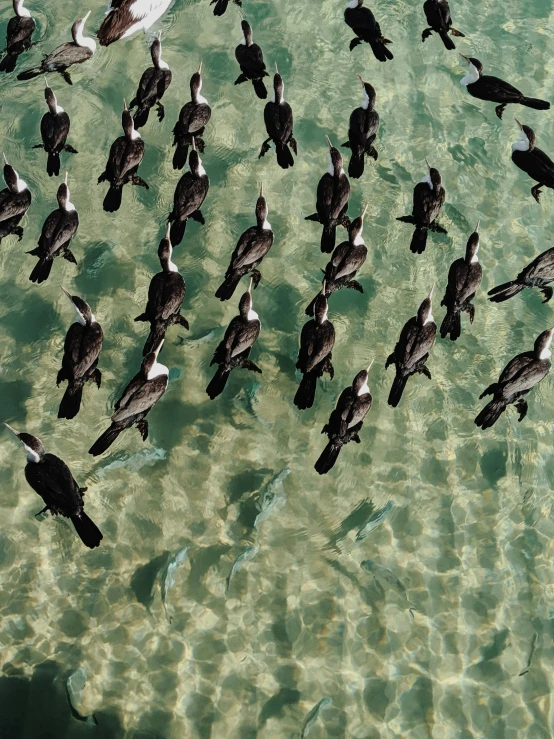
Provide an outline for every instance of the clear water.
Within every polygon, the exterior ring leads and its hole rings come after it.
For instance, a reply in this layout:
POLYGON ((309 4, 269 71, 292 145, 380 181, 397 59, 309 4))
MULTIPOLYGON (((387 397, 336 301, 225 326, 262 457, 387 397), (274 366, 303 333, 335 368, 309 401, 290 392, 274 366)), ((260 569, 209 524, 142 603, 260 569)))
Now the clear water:
MULTIPOLYGON (((313 707, 326 698, 309 730, 309 737, 547 738, 552 735, 553 634, 552 509, 554 400, 550 378, 531 394, 528 419, 519 425, 512 409, 487 433, 475 429, 478 395, 514 354, 530 348, 536 335, 554 323, 552 308, 531 290, 500 307, 486 303, 485 293, 551 244, 553 194, 546 189, 541 207, 530 196, 531 181, 510 163, 510 144, 519 137, 512 113, 536 129, 542 149, 554 153, 554 125, 551 113, 509 108, 501 123, 491 105, 472 100, 458 84, 466 69, 455 52, 447 53, 435 36, 422 45, 424 19, 420 3, 371 2, 395 50, 395 61, 379 66, 365 46, 350 53, 341 2, 243 1, 268 63, 278 62, 295 115, 299 154, 293 171, 282 172, 272 156, 256 160, 265 135, 261 103, 248 85, 233 87, 240 18, 234 5, 221 20, 212 17, 207 0, 178 1, 162 20, 164 56, 174 73, 161 126, 153 116, 143 132, 147 152, 140 171, 151 191, 127 187, 118 216, 101 211, 105 187, 96 185, 112 141, 120 134, 121 99, 131 97, 149 56, 144 35, 97 52, 92 62, 73 70, 73 88, 56 76, 49 80, 72 121, 70 141, 80 154, 64 156, 81 224, 73 246, 79 268, 59 259, 48 282, 38 287, 27 281, 41 224, 55 204, 56 182, 45 175, 45 153, 34 149, 44 108, 43 82, 1 78, 0 144, 34 192, 22 242, 6 238, 1 249, 0 337, 2 418, 37 435, 68 462, 80 483, 88 486, 87 509, 105 533, 100 549, 86 551, 64 520, 35 520, 41 503, 23 479, 24 456, 6 431, 0 450, 0 664, 0 734, 11 739, 103 737, 142 739, 298 737, 313 707), (169 391, 150 416, 150 438, 143 445, 137 431, 128 431, 110 453, 95 461, 85 451, 105 427, 115 399, 138 366, 146 328, 132 319, 142 311, 178 174, 171 169, 171 130, 200 60, 205 64, 204 92, 213 109, 204 163, 212 181, 203 227, 193 222, 174 256, 188 283, 184 310, 192 331, 172 328, 162 354, 172 373, 169 391), (317 290, 325 258, 319 253, 319 228, 303 219, 314 210, 316 183, 328 165, 324 134, 345 141, 349 112, 362 101, 356 71, 373 83, 382 120, 378 160, 353 187, 351 213, 369 203, 366 232, 370 255, 359 277, 365 294, 343 291, 332 298, 330 315, 336 327, 335 380, 322 382, 313 410, 299 413, 292 403, 298 380, 294 368, 304 306, 317 290), (447 272, 480 217, 484 285, 476 300, 476 320, 455 345, 439 340, 428 363, 434 379, 415 378, 397 411, 385 404, 393 373, 383 370, 400 330, 435 281, 437 320, 447 272), (276 238, 254 300, 263 328, 252 358, 264 369, 261 376, 237 372, 217 402, 206 399, 210 357, 239 300, 222 305, 213 297, 239 234, 252 223, 257 191, 263 179, 276 238), (61 284, 87 299, 105 330, 102 388, 86 387, 84 409, 73 422, 55 418, 63 390, 54 386, 66 330, 75 317, 60 289, 61 284), (370 382, 375 402, 357 445, 349 445, 332 474, 320 479, 312 467, 325 441, 320 432, 342 388, 375 356, 370 382), (433 236, 423 257, 409 254, 410 228, 393 219, 410 211, 412 185, 425 174, 424 156, 441 170, 447 190, 444 220, 449 236, 433 236), (256 502, 270 480, 285 469, 261 518, 256 502), (70 715, 65 680, 70 680, 75 708, 88 722, 70 715), (233 563, 248 550, 229 580, 233 563)), ((457 48, 477 55, 490 71, 524 88, 527 94, 552 99, 554 71, 549 47, 554 26, 550 1, 486 3, 471 0, 453 6, 455 25, 467 34, 457 48)), ((19 61, 21 70, 67 39, 71 22, 90 7, 31 2, 41 42, 19 61)), ((88 25, 97 28, 105 8, 97 2, 88 25)), ((12 11, 7 1, 0 11, 1 34, 12 11)))

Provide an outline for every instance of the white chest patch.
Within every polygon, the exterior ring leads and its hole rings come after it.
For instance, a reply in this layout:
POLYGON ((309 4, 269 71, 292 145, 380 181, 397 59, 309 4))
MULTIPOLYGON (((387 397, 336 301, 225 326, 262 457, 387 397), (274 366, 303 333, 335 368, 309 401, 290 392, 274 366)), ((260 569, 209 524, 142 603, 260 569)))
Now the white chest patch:
POLYGON ((132 132, 131 133, 131 138, 132 140, 136 140, 141 138, 141 136, 139 132, 133 128, 132 132))
POLYGON ((369 107, 369 98, 365 89, 364 87, 363 96, 363 101, 361 107, 366 111, 369 107))
POLYGON ((70 212, 75 211, 75 207, 73 203, 68 199, 65 205, 65 210, 66 212, 70 212))
POLYGON ((258 314, 251 308, 248 313, 247 316, 248 321, 252 321, 260 319, 259 318, 258 314))
POLYGON ((269 220, 265 219, 263 224, 262 227, 263 230, 271 230, 271 224, 267 221, 269 220))
POLYGON ((432 314, 433 313, 429 313, 423 324, 424 326, 431 322, 434 322, 434 318, 432 314))
POLYGON ((421 182, 426 183, 427 183, 430 189, 433 190, 433 184, 431 178, 429 174, 427 174, 422 180, 421 182))
POLYGON ((37 463, 40 461, 40 457, 35 451, 25 444, 23 444, 25 450, 27 455, 27 460, 30 462, 37 463))
POLYGON ((369 389, 367 382, 367 380, 362 386, 358 392, 358 396, 369 393, 370 392, 369 389))
POLYGON ((358 246, 365 245, 365 242, 362 236, 361 232, 356 235, 356 236, 353 242, 352 242, 354 246, 358 246))
POLYGON ((539 356, 540 359, 543 360, 550 358, 551 354, 551 352, 549 348, 544 348, 546 349, 543 349, 539 356))
POLYGON ((206 171, 201 162, 199 162, 198 169, 198 176, 202 176, 206 175, 206 171))
POLYGON ((174 264, 170 258, 168 261, 168 267, 169 271, 173 272, 177 272, 179 271, 177 266, 175 263, 174 264))
POLYGON ((160 376, 166 375, 170 374, 168 368, 162 364, 156 361, 151 368, 147 376, 147 380, 150 381, 160 376))
POLYGON ((348 8, 353 9, 358 7, 358 0, 350 0, 347 5, 346 8, 348 8))
POLYGON ((479 78, 479 73, 474 65, 470 65, 470 72, 465 76, 461 79, 460 84, 464 86, 475 83, 479 78))
POLYGON ((512 151, 520 151, 524 152, 529 151, 530 146, 529 141, 525 135, 524 137, 521 141, 515 142, 512 146, 512 151))
POLYGON ((17 192, 20 193, 26 189, 27 189, 27 183, 19 177, 20 176, 16 174, 17 178, 16 185, 17 192))
POLYGON ((63 107, 62 107, 56 103, 55 108, 57 114, 60 114, 64 112, 64 111, 63 107))

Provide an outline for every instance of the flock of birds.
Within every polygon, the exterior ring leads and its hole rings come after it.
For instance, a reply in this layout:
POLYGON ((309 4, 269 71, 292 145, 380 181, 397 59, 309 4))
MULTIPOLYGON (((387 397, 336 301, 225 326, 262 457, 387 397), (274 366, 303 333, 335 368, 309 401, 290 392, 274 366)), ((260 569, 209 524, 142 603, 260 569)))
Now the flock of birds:
MULTIPOLYGON (((167 390, 169 369, 157 360, 169 327, 177 323, 188 330, 189 324, 180 312, 187 287, 172 259, 173 247, 183 240, 189 218, 204 223, 201 209, 211 185, 200 156, 206 147, 202 136, 211 119, 211 109, 202 91, 202 64, 190 79, 191 99, 182 108, 173 130, 173 166, 177 171, 189 166, 176 185, 173 207, 158 252, 161 271, 151 279, 145 311, 134 320, 150 323, 150 330, 144 346, 142 364, 115 405, 110 425, 89 450, 94 456, 104 453, 123 431, 135 425, 144 440, 148 436, 147 414, 167 390)), ((307 219, 321 224, 321 252, 330 254, 320 292, 305 309, 309 319, 301 331, 297 368, 303 376, 293 401, 300 410, 313 406, 319 377, 334 374, 332 358, 336 330, 328 317, 329 297, 342 287, 364 292, 356 276, 368 256, 363 234, 365 211, 353 219, 348 218, 350 179, 362 178, 367 158, 379 158, 375 144, 379 129, 375 88, 358 74, 363 92, 362 104, 351 113, 346 147, 351 149, 347 176, 342 155, 328 137, 329 167, 317 186, 316 212, 307 219), (337 245, 337 229, 346 228, 347 238, 337 245)), ((261 278, 260 265, 274 241, 262 185, 255 208, 256 224, 241 234, 216 297, 223 301, 231 299, 244 276, 250 275, 250 285, 240 298, 238 315, 231 321, 211 361, 218 366, 206 392, 212 400, 223 392, 231 372, 238 368, 262 372, 249 356, 262 327, 251 297, 261 278)), ((162 99, 173 77, 162 57, 160 34, 151 45, 152 66, 142 74, 135 97, 128 104, 123 100, 122 135, 113 142, 104 171, 97 181, 110 184, 102 205, 107 213, 120 210, 124 185, 149 186, 137 173, 146 147, 138 129, 145 126, 154 107, 160 121, 165 115, 162 99)), ((48 175, 59 177, 63 153, 78 153, 68 142, 71 119, 58 102, 46 76, 58 73, 71 85, 70 68, 90 60, 96 51, 96 40, 83 34, 90 11, 72 25, 72 39, 45 56, 40 65, 18 73, 19 81, 44 75, 47 110, 40 125, 48 175)), ((84 511, 83 493, 64 461, 46 452, 40 439, 7 425, 22 443, 27 454, 26 479, 45 502, 44 511, 69 517, 86 547, 99 546, 103 534, 84 511)), ((104 334, 88 303, 64 290, 79 319, 68 329, 57 384, 68 382, 57 417, 71 419, 79 413, 84 385, 90 381, 102 384, 98 364, 104 334)), ((515 356, 481 396, 493 395, 474 422, 484 429, 493 425, 509 404, 514 404, 522 421, 528 410, 524 396, 549 373, 553 328, 538 335, 533 350, 515 356)), ((419 373, 431 378, 427 363, 438 330, 432 312, 432 290, 403 328, 385 367, 396 366, 388 403, 396 408, 410 377, 419 373)), ((370 366, 357 373, 351 385, 342 392, 324 430, 329 441, 314 467, 322 475, 333 467, 342 448, 351 441, 360 442, 359 433, 373 402, 368 383, 370 366)), ((482 269, 478 259, 479 223, 467 242, 465 255, 452 263, 442 303, 447 309, 439 334, 454 341, 461 335, 461 314, 466 311, 472 324, 474 317, 473 299, 481 283, 482 269)), ((70 199, 67 172, 57 191, 58 207, 45 219, 37 248, 28 253, 38 257, 29 279, 38 284, 48 279, 56 257, 77 263, 69 247, 80 223, 77 211, 70 199)), ((429 233, 447 233, 437 221, 447 196, 439 171, 427 163, 428 175, 414 187, 412 214, 396 219, 414 226, 410 249, 419 255, 425 250, 429 233)), ((284 100, 284 81, 275 64, 273 93, 263 109, 267 135, 258 157, 263 157, 274 143, 278 166, 291 169, 298 154, 292 107, 284 100)), ((152 26, 168 8, 172 0, 113 0, 96 36, 103 47, 152 26)), ((461 81, 473 98, 496 103, 496 114, 500 119, 508 103, 542 110, 550 108, 549 102, 528 97, 500 78, 484 75, 480 60, 464 56, 469 72, 461 81)), ((5 189, 0 192, 0 239, 10 235, 24 236, 20 223, 32 203, 29 188, 4 153, 5 189)), ((554 188, 554 162, 536 146, 534 130, 518 122, 522 139, 513 145, 512 162, 538 183, 530 191, 538 203, 542 187, 554 188)), ((366 42, 379 62, 392 61, 391 44, 364 0, 349 0, 343 18, 355 35, 350 50, 366 42)), ((490 300, 501 303, 528 287, 538 287, 549 301, 554 277, 554 249, 549 249, 524 268, 514 280, 489 291, 490 300)), ((252 27, 241 17, 242 39, 234 53, 241 72, 234 84, 251 82, 257 98, 267 99, 267 70, 262 50, 253 40, 252 27)), ((13 0, 15 15, 8 23, 6 51, 0 63, 0 72, 12 73, 20 56, 31 47, 36 24, 21 0, 13 0)), ((425 0, 424 10, 428 25, 422 34, 423 42, 435 31, 449 51, 455 48, 452 38, 465 35, 453 27, 447 0, 425 0)), ((226 12, 229 0, 211 0, 215 16, 226 12)))

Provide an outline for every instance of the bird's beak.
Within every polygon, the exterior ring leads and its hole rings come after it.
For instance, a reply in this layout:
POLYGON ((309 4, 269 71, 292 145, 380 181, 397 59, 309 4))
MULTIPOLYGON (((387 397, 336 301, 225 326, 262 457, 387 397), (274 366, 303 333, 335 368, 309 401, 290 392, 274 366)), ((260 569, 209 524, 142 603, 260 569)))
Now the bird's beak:
POLYGON ((462 54, 460 52, 460 57, 465 60, 469 65, 470 63, 470 59, 462 54))
POLYGON ((48 84, 46 74, 44 77, 45 84, 45 88, 48 88, 49 86, 48 84))
POLYGON ((162 339, 159 344, 157 348, 154 351, 155 356, 157 360, 157 358, 161 350, 164 343, 164 339, 162 339))
POLYGON ((375 360, 376 359, 372 359, 367 368, 366 372, 369 374, 369 372, 375 360))
POLYGON ((193 135, 192 140, 192 148, 195 152, 196 150, 195 138, 193 135))
POLYGON ((158 40, 161 40, 161 30, 159 30, 157 36, 158 40))
POLYGON ((363 223, 365 215, 368 209, 368 205, 367 203, 361 215, 362 224, 363 223))
POLYGON ((425 160, 425 161, 429 171, 430 173, 431 168, 429 163, 426 157, 425 160))
POLYGON ((260 183, 260 197, 263 197, 263 183, 260 183))
POLYGON ((329 148, 329 149, 333 149, 331 141, 328 135, 325 135, 325 137, 327 141, 329 148))
POLYGON ((4 425, 15 435, 19 438, 20 436, 20 432, 19 432, 9 425, 10 424, 5 423, 4 425))
POLYGON ((249 286, 247 292, 251 295, 253 280, 252 276, 250 279, 249 286))
POLYGON ((478 233, 479 232, 480 220, 478 220, 478 221, 475 228, 475 233, 478 233))
POLYGON ((275 73, 278 74, 278 69, 277 62, 275 62, 275 73))
POLYGON ((200 75, 201 75, 203 63, 201 60, 198 71, 199 76, 200 75))
POLYGON ((361 83, 362 87, 366 86, 365 85, 365 83, 362 77, 358 72, 357 75, 357 76, 361 83))
POLYGON ((432 296, 434 291, 435 285, 433 284, 429 294, 428 296, 429 300, 432 300, 432 296))
POLYGON ((124 111, 128 111, 128 108, 126 102, 126 101, 125 97, 123 101, 124 105, 124 111))
POLYGON ((521 131, 523 128, 523 127, 521 123, 519 122, 517 118, 514 118, 514 119, 518 125, 521 131))
POLYGON ((5 153, 2 154, 3 158, 4 164, 9 166, 8 160, 7 159, 5 153))
POLYGON ((73 302, 71 294, 62 286, 61 287, 61 288, 64 293, 72 303, 73 305, 73 302))
POLYGON ((324 296, 325 294, 326 286, 326 282, 325 278, 322 282, 322 288, 321 292, 324 296))
POLYGON ((170 234, 171 226, 171 222, 168 221, 167 223, 166 232, 166 239, 170 240, 170 234))
POLYGON ((85 24, 89 17, 91 13, 90 9, 87 14, 83 17, 83 25, 85 24))
POLYGON ((68 172, 66 172, 65 175, 64 182, 67 187, 68 184, 68 172))

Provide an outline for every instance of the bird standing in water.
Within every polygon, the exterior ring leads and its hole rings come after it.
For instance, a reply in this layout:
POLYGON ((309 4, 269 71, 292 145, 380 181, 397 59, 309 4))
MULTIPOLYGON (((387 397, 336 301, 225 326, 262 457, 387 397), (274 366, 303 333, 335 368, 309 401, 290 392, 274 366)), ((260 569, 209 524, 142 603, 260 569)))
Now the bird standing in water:
POLYGON ((23 236, 23 229, 18 225, 31 205, 32 196, 26 182, 20 178, 18 174, 9 163, 4 153, 3 155, 4 164, 3 171, 4 180, 7 187, 0 192, 0 240, 14 233, 21 240, 23 236))
POLYGON ((358 74, 359 79, 363 88, 363 99, 361 107, 357 108, 351 113, 349 127, 348 141, 344 143, 342 147, 349 147, 352 152, 348 170, 349 176, 356 179, 361 177, 364 171, 365 155, 371 156, 376 162, 378 155, 374 142, 379 128, 380 118, 374 106, 376 97, 375 89, 358 74))
POLYGON ((482 268, 477 256, 480 244, 479 232, 479 222, 470 236, 466 246, 465 257, 458 259, 452 263, 449 271, 447 288, 441 304, 447 307, 447 312, 440 329, 441 338, 445 338, 448 334, 453 342, 461 335, 461 312, 467 311, 471 324, 474 320, 475 310, 472 301, 481 283, 482 277, 482 268))
POLYGON ((353 30, 357 37, 350 42, 350 51, 363 42, 369 43, 374 55, 381 62, 385 62, 393 59, 393 55, 386 46, 393 42, 383 37, 380 26, 372 12, 369 8, 363 6, 364 0, 349 0, 344 13, 344 18, 347 25, 353 30))
POLYGON ((554 163, 547 154, 536 146, 536 137, 534 131, 529 127, 520 123, 517 119, 515 119, 521 131, 521 140, 512 145, 512 162, 531 177, 539 183, 531 189, 531 194, 538 203, 540 203, 541 188, 545 186, 554 189, 554 163))
POLYGON ((24 0, 13 0, 13 7, 15 15, 11 18, 7 26, 5 55, 0 62, 0 72, 11 73, 15 68, 19 55, 28 50, 32 45, 32 38, 36 25, 28 9, 23 7, 24 0))
POLYGON ((426 0, 423 7, 429 27, 424 30, 422 34, 422 43, 434 32, 438 33, 446 49, 451 50, 456 48, 449 34, 458 37, 464 37, 464 34, 452 27, 452 21, 450 9, 447 0, 426 0))
POLYGON ((167 63, 161 59, 161 31, 153 42, 150 49, 153 66, 143 72, 135 97, 130 103, 129 108, 138 107, 133 117, 135 129, 142 127, 147 123, 151 108, 156 104, 158 120, 162 121, 165 115, 164 105, 160 102, 172 79, 172 74, 167 63))
POLYGON ((322 377, 325 372, 329 373, 331 380, 334 376, 334 369, 332 363, 332 352, 335 341, 335 330, 333 325, 328 319, 328 301, 325 293, 326 287, 324 280, 320 294, 315 298, 313 318, 303 326, 300 338, 300 347, 296 366, 303 376, 294 399, 295 405, 301 410, 311 408, 314 402, 317 383, 317 379, 322 377))
POLYGON ((281 168, 286 169, 295 165, 291 150, 297 155, 297 143, 293 135, 293 114, 291 106, 284 100, 284 82, 278 71, 277 64, 275 64, 275 73, 273 83, 274 93, 271 100, 264 107, 264 119, 268 136, 263 144, 258 158, 263 157, 269 150, 271 141, 275 143, 277 162, 281 168))
POLYGON ((251 80, 258 99, 267 99, 267 90, 264 83, 263 78, 269 76, 267 72, 262 50, 258 44, 253 43, 252 32, 251 26, 244 18, 241 22, 242 34, 242 39, 235 51, 235 56, 241 70, 241 74, 233 84, 237 85, 251 80))
POLYGON ((194 140, 196 148, 200 153, 204 152, 205 145, 202 136, 211 117, 211 109, 206 98, 202 96, 200 92, 202 88, 203 82, 201 73, 202 69, 201 61, 198 71, 192 75, 190 82, 191 100, 182 107, 179 115, 179 119, 173 128, 174 140, 172 145, 176 147, 173 158, 173 169, 182 169, 187 161, 189 148, 194 140))
POLYGON ((441 176, 437 169, 431 167, 425 159, 429 174, 419 183, 415 187, 413 193, 413 207, 411 216, 398 217, 397 220, 415 225, 415 229, 411 240, 410 249, 413 253, 423 253, 426 247, 428 231, 446 234, 446 230, 435 221, 444 203, 446 194, 442 182, 441 176))
POLYGON ((42 116, 40 127, 43 144, 36 145, 32 148, 42 148, 48 153, 47 164, 47 172, 49 176, 59 175, 60 169, 60 153, 64 151, 75 154, 78 153, 72 146, 66 144, 67 137, 70 129, 70 117, 58 103, 55 94, 45 81, 45 98, 49 111, 42 116))

